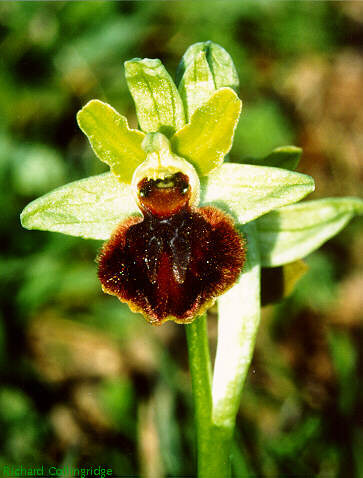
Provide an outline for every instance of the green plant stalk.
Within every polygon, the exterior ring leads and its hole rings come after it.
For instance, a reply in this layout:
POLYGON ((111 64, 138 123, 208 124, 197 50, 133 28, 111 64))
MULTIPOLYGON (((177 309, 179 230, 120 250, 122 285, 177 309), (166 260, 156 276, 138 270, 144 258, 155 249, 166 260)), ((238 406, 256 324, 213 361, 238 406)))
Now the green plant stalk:
POLYGON ((209 437, 211 422, 212 405, 211 388, 212 375, 208 339, 206 315, 204 314, 196 319, 190 324, 186 326, 186 332, 190 369, 192 381, 192 387, 195 415, 198 468, 204 467, 204 461, 206 456, 208 456, 209 437))
POLYGON ((218 342, 212 390, 212 378, 207 329, 206 316, 202 316, 186 327, 195 411, 198 457, 198 478, 209 478, 213 476, 228 478, 231 472, 230 455, 236 415, 238 410, 241 392, 252 356, 260 315, 260 267, 258 247, 255 238, 255 225, 251 223, 242 228, 248 242, 246 266, 238 283, 219 299, 219 311, 218 342))
POLYGON ((192 380, 192 386, 195 414, 196 430, 198 473, 198 478, 209 478, 212 476, 225 476, 225 467, 220 462, 221 457, 219 453, 212 453, 216 445, 211 419, 212 415, 212 399, 211 388, 212 378, 207 329, 206 315, 202 315, 192 323, 186 326, 186 331, 190 368, 192 380))

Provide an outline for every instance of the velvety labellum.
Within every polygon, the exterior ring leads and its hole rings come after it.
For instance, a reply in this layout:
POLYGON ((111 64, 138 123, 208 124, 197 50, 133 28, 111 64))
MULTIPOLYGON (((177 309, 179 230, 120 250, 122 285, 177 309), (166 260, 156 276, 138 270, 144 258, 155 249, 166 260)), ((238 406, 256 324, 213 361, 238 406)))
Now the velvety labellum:
POLYGON ((142 313, 150 322, 158 325, 170 319, 180 323, 188 323, 207 309, 214 301, 217 296, 223 293, 234 284, 243 267, 245 254, 243 239, 236 230, 232 220, 224 212, 212 207, 194 208, 189 205, 191 193, 187 177, 181 173, 160 180, 143 179, 138 186, 139 204, 144 217, 130 217, 119 225, 103 248, 98 259, 99 267, 98 274, 104 291, 117 297, 128 304, 133 311, 142 313))

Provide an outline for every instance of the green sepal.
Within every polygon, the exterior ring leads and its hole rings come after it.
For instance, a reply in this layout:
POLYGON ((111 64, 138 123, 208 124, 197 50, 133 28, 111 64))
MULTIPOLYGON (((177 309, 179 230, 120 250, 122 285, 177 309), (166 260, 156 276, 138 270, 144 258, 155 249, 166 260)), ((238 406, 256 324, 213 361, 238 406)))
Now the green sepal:
POLYGON ((140 127, 143 131, 148 133, 155 132, 160 132, 170 137, 176 131, 184 126, 185 122, 185 117, 183 104, 178 91, 172 79, 159 59, 142 59, 136 58, 125 62, 125 75, 129 89, 135 103, 137 115, 140 127))
POLYGON ((306 273, 310 267, 302 260, 298 260, 278 267, 270 268, 263 268, 261 272, 261 305, 266 305, 278 302, 287 297, 291 294, 299 281, 306 273))
POLYGON ((189 120, 196 109, 204 104, 211 96, 215 91, 215 85, 212 73, 209 67, 206 57, 206 53, 203 50, 193 57, 191 62, 186 67, 185 71, 178 88, 183 101, 187 119, 189 120))
POLYGON ((172 148, 175 153, 191 162, 201 176, 208 174, 222 163, 225 155, 230 151, 232 144, 235 129, 237 125, 241 110, 242 105, 241 101, 233 90, 229 88, 222 88, 215 92, 205 104, 196 109, 189 123, 176 133, 171 139, 172 148))
POLYGON ((176 78, 177 85, 182 81, 183 76, 188 69, 190 65, 194 63, 196 57, 202 52, 205 54, 214 82, 216 89, 224 87, 230 87, 237 90, 239 86, 239 81, 238 74, 232 59, 228 52, 221 46, 211 41, 207 41, 205 42, 199 42, 192 45, 187 49, 178 67, 176 78))
POLYGON ((257 224, 262 266, 274 267, 303 258, 318 248, 325 242, 339 232, 350 220, 355 215, 363 215, 363 200, 352 197, 344 198, 329 198, 295 204, 273 211, 257 220, 257 224))
POLYGON ((299 201, 314 190, 314 180, 310 176, 282 169, 225 163, 206 177, 201 178, 201 198, 200 205, 215 205, 230 214, 238 224, 245 224, 276 208, 299 201))
POLYGON ((87 136, 94 151, 100 160, 109 165, 113 174, 122 182, 131 182, 133 172, 137 166, 145 160, 147 154, 141 149, 141 144, 145 136, 141 131, 130 129, 126 118, 109 105, 98 100, 91 100, 77 113, 77 120, 80 128, 87 136))
POLYGON ((35 200, 26 206, 21 215, 21 224, 27 229, 47 230, 90 239, 107 240, 116 226, 123 220, 131 215, 140 214, 136 204, 129 184, 119 182, 112 173, 105 173, 100 175, 94 176, 67 184, 35 200))
POLYGON ((245 158, 241 161, 245 164, 251 164, 259 166, 268 166, 282 168, 291 170, 295 170, 299 163, 302 153, 302 149, 298 147, 289 145, 275 148, 270 154, 262 158, 245 158))
POLYGON ((208 62, 212 71, 215 83, 217 89, 224 87, 230 87, 236 90, 239 88, 239 79, 237 71, 233 61, 230 55, 224 48, 217 44, 213 42, 206 42, 207 44, 209 43, 207 50, 207 56, 208 62))
MULTIPOLYGON (((26 228, 53 231, 86 238, 105 240, 109 238, 114 228, 129 215, 140 214, 134 199, 132 188, 129 184, 119 182, 112 173, 105 173, 68 184, 53 191, 35 200, 24 209, 21 215, 22 225, 26 228)), ((201 181, 201 189, 202 199, 199 206, 213 205, 231 214, 237 223, 244 224, 276 208, 298 201, 314 189, 314 182, 309 176, 276 168, 258 167, 226 163, 201 181)))

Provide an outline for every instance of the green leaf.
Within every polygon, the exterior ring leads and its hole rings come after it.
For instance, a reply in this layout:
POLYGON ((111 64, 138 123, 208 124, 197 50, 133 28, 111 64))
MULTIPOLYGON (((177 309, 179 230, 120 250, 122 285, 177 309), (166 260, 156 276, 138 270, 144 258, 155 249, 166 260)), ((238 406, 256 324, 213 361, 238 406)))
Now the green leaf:
POLYGON ((319 247, 343 228, 355 214, 363 214, 363 200, 352 197, 345 198, 330 198, 304 202, 300 204, 291 205, 271 212, 257 221, 258 227, 262 266, 273 267, 297 260, 306 256, 319 247))
POLYGON ((24 228, 52 231, 92 239, 106 240, 118 224, 128 216, 139 213, 131 191, 131 185, 119 183, 112 173, 106 173, 70 183, 51 192, 35 200, 26 206, 21 215, 21 222, 24 228))
POLYGON ((268 166, 282 168, 291 170, 295 170, 299 163, 302 153, 302 149, 298 147, 294 146, 282 146, 274 149, 270 154, 263 158, 245 158, 242 162, 246 164, 250 164, 262 166, 268 166))
POLYGON ((215 86, 212 74, 207 61, 205 51, 200 51, 187 66, 184 74, 179 85, 179 91, 184 104, 187 118, 189 120, 196 109, 206 103, 211 96, 215 91, 215 86))
POLYGON ((234 132, 240 115, 242 105, 241 101, 231 88, 222 88, 214 93, 212 97, 202 106, 196 109, 189 123, 176 133, 171 139, 172 148, 174 152, 191 162, 200 175, 205 175, 220 165, 223 161, 225 155, 230 151, 232 144, 234 132))
POLYGON ((100 160, 109 165, 113 174, 121 181, 127 182, 131 181, 133 172, 139 164, 145 160, 146 156, 145 152, 141 149, 141 144, 145 136, 142 132, 128 128, 127 119, 121 115, 109 105, 98 100, 91 100, 77 113, 77 120, 81 129, 87 136, 94 151, 100 160))
POLYGON ((238 223, 243 224, 253 220, 276 208, 299 201, 314 190, 314 181, 310 176, 282 169, 229 163, 225 163, 206 177, 201 178, 201 205, 213 204, 230 214, 238 223))
POLYGON ((185 118, 183 104, 178 91, 172 79, 159 59, 142 59, 136 58, 125 62, 125 73, 128 86, 135 103, 139 124, 142 130, 146 132, 160 132, 169 136, 185 125, 185 118))
POLYGON ((238 75, 232 59, 228 52, 218 44, 210 41, 199 42, 192 45, 187 49, 177 70, 177 85, 181 81, 183 76, 188 69, 190 65, 194 63, 196 57, 202 52, 205 54, 210 70, 212 74, 215 86, 218 89, 224 87, 230 87, 234 89, 238 89, 239 85, 238 75))

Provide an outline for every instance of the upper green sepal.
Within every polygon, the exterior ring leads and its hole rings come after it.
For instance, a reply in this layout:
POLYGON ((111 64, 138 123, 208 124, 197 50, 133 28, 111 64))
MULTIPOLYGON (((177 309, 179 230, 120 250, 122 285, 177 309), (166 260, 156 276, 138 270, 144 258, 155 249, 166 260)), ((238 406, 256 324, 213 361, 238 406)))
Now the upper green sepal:
POLYGON ((175 153, 191 162, 200 175, 206 175, 222 164, 224 157, 231 149, 235 129, 237 125, 242 106, 242 102, 231 88, 221 88, 214 93, 206 103, 196 109, 190 120, 190 122, 177 132, 171 139, 172 148, 175 153))
POLYGON ((228 53, 219 45, 210 41, 194 43, 186 51, 178 68, 176 77, 180 94, 183 101, 187 119, 189 121, 195 110, 206 102, 211 97, 215 90, 225 87, 229 87, 236 90, 239 85, 238 75, 232 59, 228 53))
POLYGON ((191 117, 196 109, 204 104, 216 90, 214 79, 207 60, 205 51, 201 50, 193 57, 190 63, 186 65, 185 71, 183 75, 178 88, 183 101, 187 119, 190 120, 191 117))
POLYGON ((137 115, 140 127, 145 133, 160 132, 170 137, 176 131, 184 126, 185 122, 185 117, 183 104, 178 91, 172 79, 159 59, 142 59, 136 58, 125 62, 125 74, 128 86, 135 103, 137 115))
POLYGON ((271 153, 266 156, 262 158, 245 158, 241 161, 245 164, 251 164, 259 166, 268 166, 282 168, 291 170, 295 170, 299 163, 302 153, 302 149, 295 146, 289 145, 275 148, 271 153))
POLYGON ((94 151, 99 159, 109 165, 113 174, 122 182, 131 182, 133 172, 137 166, 145 160, 146 154, 142 149, 141 144, 145 136, 141 131, 130 129, 126 118, 109 105, 98 100, 91 100, 77 113, 77 120, 81 129, 87 136, 94 151))
POLYGON ((329 198, 295 204, 273 211, 257 220, 258 236, 262 265, 268 267, 277 266, 297 260, 304 257, 318 248, 325 242, 339 232, 349 221, 355 215, 363 215, 363 200, 352 197, 343 198, 329 198))
POLYGON ((106 173, 70 183, 51 192, 35 200, 26 206, 20 216, 24 228, 51 231, 91 239, 105 240, 109 238, 113 230, 121 221, 134 214, 140 214, 132 193, 131 186, 125 183, 120 183, 112 173, 106 173))
POLYGON ((199 42, 192 45, 187 49, 178 67, 176 78, 177 85, 182 81, 184 76, 191 65, 195 64, 195 60, 199 56, 201 52, 204 53, 206 59, 213 78, 214 84, 216 89, 223 87, 230 87, 237 90, 239 86, 239 81, 238 74, 232 59, 228 52, 221 46, 211 41, 207 41, 205 42, 199 42))

